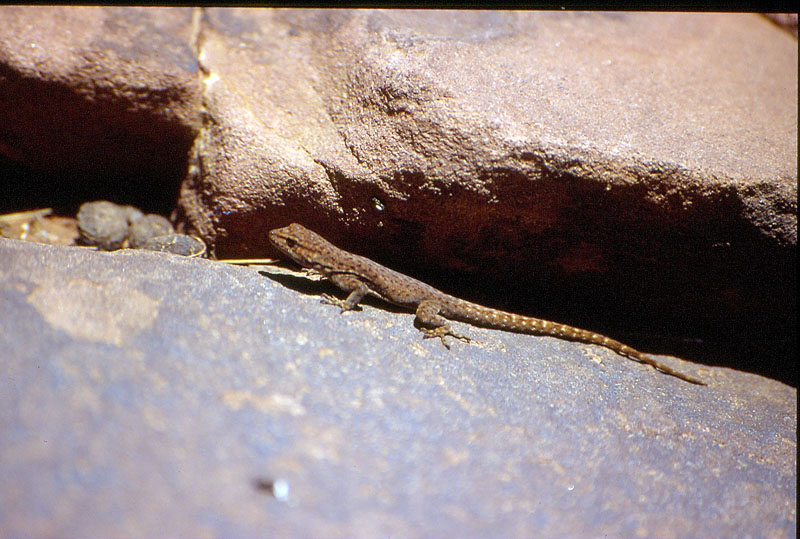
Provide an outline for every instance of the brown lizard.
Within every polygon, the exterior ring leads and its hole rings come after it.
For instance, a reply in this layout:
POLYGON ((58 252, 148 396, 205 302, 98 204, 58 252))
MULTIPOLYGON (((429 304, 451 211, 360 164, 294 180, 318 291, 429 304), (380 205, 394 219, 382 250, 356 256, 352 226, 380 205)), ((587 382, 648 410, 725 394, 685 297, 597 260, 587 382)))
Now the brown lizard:
POLYGON ((662 372, 694 384, 707 385, 700 380, 679 372, 622 343, 597 333, 550 321, 505 312, 476 304, 451 296, 415 279, 385 267, 367 258, 343 250, 298 223, 269 231, 269 238, 274 246, 301 266, 318 272, 349 294, 345 301, 327 294, 323 295, 323 302, 341 307, 341 312, 355 310, 365 296, 372 295, 394 304, 416 311, 416 318, 427 338, 437 337, 449 349, 445 337, 449 336, 468 342, 472 340, 451 330, 447 319, 460 321, 484 327, 522 333, 551 336, 606 347, 621 355, 649 365, 662 372))

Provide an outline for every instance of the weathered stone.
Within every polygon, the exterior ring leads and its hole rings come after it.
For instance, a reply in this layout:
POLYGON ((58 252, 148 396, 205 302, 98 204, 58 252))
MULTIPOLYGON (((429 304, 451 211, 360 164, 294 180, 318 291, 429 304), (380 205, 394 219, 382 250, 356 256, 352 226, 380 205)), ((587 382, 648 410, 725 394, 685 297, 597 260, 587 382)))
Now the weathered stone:
POLYGON ((373 537, 791 537, 796 527, 796 390, 773 380, 724 368, 701 367, 666 356, 659 359, 709 380, 710 387, 692 386, 598 347, 457 325, 457 330, 480 341, 475 344, 454 343, 448 352, 438 341, 424 340, 412 324, 413 316, 365 305, 362 311, 339 315, 337 309, 319 303, 319 293, 331 289, 293 276, 267 278, 252 269, 131 250, 109 253, 0 239, 0 487, 0 536, 373 537))
MULTIPOLYGON (((192 206, 190 197, 203 194, 189 188, 184 202, 203 231, 219 240, 218 250, 266 249, 258 230, 238 233, 239 221, 267 220, 267 226, 301 214, 317 222, 345 221, 359 237, 404 230, 399 222, 416 221, 415 227, 438 238, 426 240, 440 246, 457 237, 480 255, 490 231, 507 243, 562 223, 564 210, 590 212, 604 228, 626 217, 628 225, 650 226, 638 213, 648 209, 649 222, 689 217, 703 224, 719 201, 715 191, 744 200, 773 193, 772 205, 794 200, 793 180, 796 176, 796 77, 783 68, 796 58, 795 42, 759 17, 749 15, 478 13, 371 11, 211 10, 199 41, 210 115, 195 155, 203 164, 200 186, 230 193, 192 206), (744 87, 765 97, 765 103, 755 110, 742 101, 744 87), (759 60, 762 76, 753 80, 749 59, 759 60), (736 58, 742 70, 732 73, 727 57, 736 58), (695 55, 699 46, 715 46, 709 54, 695 55), (739 36, 757 34, 757 46, 739 36), (777 177, 770 190, 760 184, 777 177), (575 201, 592 205, 572 209, 575 201), (237 227, 235 234, 217 224, 237 227), (499 225, 512 219, 518 226, 499 225), (222 211, 214 221, 210 211, 222 211)), ((779 245, 797 242, 791 214, 784 210, 762 225, 779 245)), ((744 207, 755 213, 769 201, 753 201, 744 207)), ((636 234, 615 229, 613 238, 636 234)))
POLYGON ((418 276, 423 274, 453 292, 516 311, 568 321, 731 344, 745 358, 767 350, 767 373, 785 373, 795 358, 796 262, 797 47, 794 39, 758 15, 695 14, 389 11, 373 10, 268 10, 2 7, 0 13, 0 152, 8 159, 58 173, 71 192, 97 193, 93 187, 115 185, 129 202, 174 200, 177 176, 184 174, 186 151, 202 120, 180 202, 187 233, 197 231, 220 257, 268 254, 266 230, 296 220, 322 232, 335 242, 418 276))
POLYGON ((798 36, 798 13, 765 13, 764 16, 786 31, 792 34, 796 39, 798 36))
POLYGON ((171 233, 154 237, 150 239, 140 247, 143 249, 168 253, 182 256, 197 257, 202 256, 206 251, 206 247, 203 241, 193 236, 182 234, 171 233))
POLYGON ((77 215, 77 224, 80 236, 79 241, 85 245, 96 246, 105 250, 111 250, 120 249, 128 238, 129 225, 144 216, 139 209, 129 205, 120 205, 107 201, 93 201, 85 203, 81 206, 77 215))
MULTIPOLYGON (((4 176, 6 161, 48 173, 47 196, 119 189, 118 201, 173 200, 196 134, 180 204, 189 231, 194 227, 223 255, 267 254, 266 230, 298 220, 344 246, 421 277, 439 268, 442 287, 486 303, 598 330, 613 324, 625 335, 639 331, 725 341, 755 369, 772 363, 786 380, 796 371, 797 41, 758 15, 453 12, 0 7, 0 175, 12 194, 31 191, 25 175, 4 176)), ((662 359, 713 382, 701 391, 600 349, 555 340, 461 327, 481 344, 444 350, 437 342, 423 342, 408 316, 371 308, 342 316, 244 269, 141 252, 101 253, 0 241, 0 473, 0 535, 361 536, 791 536, 796 524, 796 390, 756 375, 662 359)), ((294 278, 278 282, 317 293, 294 278)))

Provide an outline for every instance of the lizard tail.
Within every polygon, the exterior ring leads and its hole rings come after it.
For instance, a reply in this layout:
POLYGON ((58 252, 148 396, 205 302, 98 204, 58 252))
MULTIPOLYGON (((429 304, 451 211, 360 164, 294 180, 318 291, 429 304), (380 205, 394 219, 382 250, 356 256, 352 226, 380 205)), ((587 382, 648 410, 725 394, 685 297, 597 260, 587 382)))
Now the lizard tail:
POLYGON ((613 341, 616 344, 621 345, 619 349, 612 347, 608 347, 622 355, 643 363, 647 364, 664 373, 678 378, 693 384, 700 385, 707 385, 706 383, 698 379, 675 370, 644 354, 626 345, 613 341))
POLYGON ((561 326, 559 335, 565 338, 599 345, 608 348, 621 355, 642 363, 649 365, 661 372, 678 378, 696 385, 707 385, 706 383, 689 375, 683 374, 631 347, 620 342, 600 334, 589 331, 557 324, 561 326), (574 333, 574 337, 570 337, 569 333, 574 333))
POLYGON ((689 375, 683 374, 627 345, 598 333, 555 322, 487 309, 476 305, 471 309, 475 314, 471 321, 468 316, 466 320, 479 324, 486 324, 492 327, 497 327, 510 331, 541 335, 552 336, 568 340, 603 346, 623 356, 651 366, 661 372, 678 378, 696 385, 707 385, 706 383, 689 375))
POLYGON ((703 381, 678 371, 656 360, 629 346, 604 335, 590 331, 552 322, 543 321, 547 327, 542 328, 542 333, 546 333, 570 340, 603 346, 621 355, 639 362, 649 365, 655 369, 690 383, 702 386, 707 385, 703 381))

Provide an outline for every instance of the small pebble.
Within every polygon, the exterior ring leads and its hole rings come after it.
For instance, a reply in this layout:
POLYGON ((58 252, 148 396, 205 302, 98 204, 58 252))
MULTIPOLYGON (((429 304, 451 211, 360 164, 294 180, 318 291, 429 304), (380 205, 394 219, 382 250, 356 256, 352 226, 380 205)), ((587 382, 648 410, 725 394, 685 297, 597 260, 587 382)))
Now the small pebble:
POLYGON ((288 481, 282 478, 278 478, 273 480, 269 479, 259 478, 254 483, 255 488, 260 491, 271 494, 276 500, 283 502, 287 502, 289 498, 289 485, 288 481))
POLYGON ((131 221, 142 216, 142 212, 132 206, 123 206, 107 201, 94 201, 82 204, 77 215, 79 234, 79 242, 85 245, 92 245, 104 250, 115 250, 122 247, 128 233, 128 228, 131 221))
POLYGON ((206 252, 206 245, 197 237, 174 233, 155 237, 147 241, 141 248, 144 249, 191 257, 200 257, 206 252))
POLYGON ((156 214, 147 214, 137 219, 130 224, 128 230, 129 247, 134 249, 139 248, 146 244, 149 240, 156 237, 170 234, 174 232, 174 228, 171 222, 163 216, 156 214))

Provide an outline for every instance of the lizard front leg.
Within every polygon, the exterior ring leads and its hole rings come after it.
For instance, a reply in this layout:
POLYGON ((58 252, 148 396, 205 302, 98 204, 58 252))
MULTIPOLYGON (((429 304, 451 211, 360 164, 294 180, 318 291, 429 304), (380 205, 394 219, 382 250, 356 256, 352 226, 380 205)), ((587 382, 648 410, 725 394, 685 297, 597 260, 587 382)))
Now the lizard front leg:
POLYGON ((444 337, 450 336, 468 343, 473 341, 469 337, 459 334, 452 330, 447 319, 440 315, 441 305, 435 300, 428 299, 420 302, 417 307, 416 312, 416 319, 423 327, 420 328, 425 334, 423 338, 440 338, 444 346, 450 350, 450 346, 444 337))
POLYGON ((340 308, 342 313, 353 310, 358 310, 358 305, 369 292, 369 287, 362 281, 354 276, 350 275, 333 274, 327 276, 329 280, 341 289, 349 293, 345 300, 340 299, 330 294, 322 294, 320 303, 336 306, 340 308))

